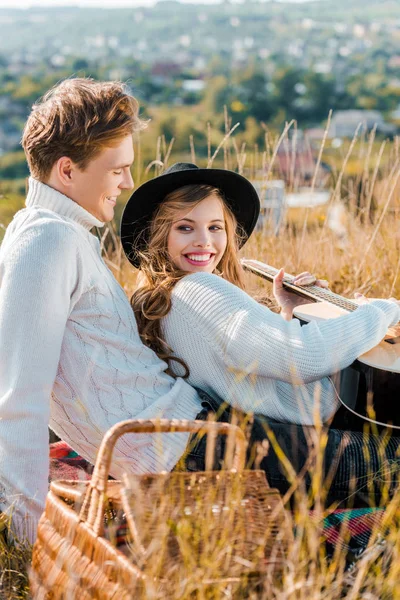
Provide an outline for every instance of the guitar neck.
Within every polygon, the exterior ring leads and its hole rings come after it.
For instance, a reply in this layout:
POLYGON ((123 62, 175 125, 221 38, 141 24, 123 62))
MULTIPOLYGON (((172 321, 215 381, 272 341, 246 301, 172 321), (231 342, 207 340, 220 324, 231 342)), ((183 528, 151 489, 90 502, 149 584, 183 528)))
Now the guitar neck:
MULTIPOLYGON (((295 276, 285 273, 283 281, 283 286, 294 293, 315 302, 325 301, 342 308, 350 312, 354 311, 359 305, 355 302, 347 299, 324 288, 315 285, 305 286, 300 286, 292 283, 295 276)), ((279 270, 257 260, 242 258, 241 263, 244 269, 272 282, 274 277, 279 270)))

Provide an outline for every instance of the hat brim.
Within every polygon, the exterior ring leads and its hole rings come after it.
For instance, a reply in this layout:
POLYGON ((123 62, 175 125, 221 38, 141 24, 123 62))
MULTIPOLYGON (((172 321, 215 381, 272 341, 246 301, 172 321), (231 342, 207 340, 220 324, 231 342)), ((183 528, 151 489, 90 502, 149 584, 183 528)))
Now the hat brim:
POLYGON ((120 235, 123 248, 128 259, 134 267, 139 267, 140 263, 138 253, 146 248, 151 223, 154 213, 167 194, 183 186, 191 184, 207 184, 218 188, 224 195, 226 202, 234 214, 243 235, 240 241, 241 247, 246 242, 254 229, 260 212, 260 203, 258 195, 254 187, 246 178, 232 171, 220 169, 198 169, 185 170, 163 174, 143 184, 133 192, 124 209, 121 220, 120 235))

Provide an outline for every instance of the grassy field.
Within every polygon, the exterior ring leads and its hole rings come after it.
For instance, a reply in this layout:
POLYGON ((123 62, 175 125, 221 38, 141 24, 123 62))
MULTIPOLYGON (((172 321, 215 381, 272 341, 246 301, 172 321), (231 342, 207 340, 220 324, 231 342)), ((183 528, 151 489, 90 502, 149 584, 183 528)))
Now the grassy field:
MULTIPOLYGON (((313 177, 307 179, 308 191, 313 192, 319 185, 318 162, 331 159, 332 172, 325 184, 331 193, 329 202, 324 207, 291 209, 286 212, 278 232, 274 230, 268 217, 243 250, 241 255, 261 260, 294 273, 307 270, 327 279, 335 292, 351 297, 356 290, 375 297, 400 296, 400 232, 397 219, 400 206, 400 159, 399 140, 379 142, 372 135, 357 137, 335 153, 326 140, 316 154, 317 165, 313 177)), ((324 430, 317 427, 313 457, 309 468, 312 476, 311 492, 305 493, 302 478, 294 478, 290 495, 294 509, 289 515, 290 529, 295 531, 281 576, 272 582, 267 578, 256 586, 249 584, 240 590, 232 584, 204 584, 208 580, 219 577, 214 566, 219 564, 217 557, 186 573, 186 578, 170 597, 176 599, 194 598, 198 599, 239 598, 289 600, 335 600, 340 598, 375 600, 400 598, 400 494, 389 500, 387 486, 382 478, 382 506, 386 507, 385 520, 388 532, 384 537, 373 531, 368 549, 349 571, 346 567, 346 554, 339 549, 328 561, 321 535, 321 519, 331 508, 325 502, 326 486, 321 474, 321 458, 325 441, 324 430)), ((294 162, 296 149, 286 129, 282 136, 266 137, 266 149, 238 147, 227 123, 227 135, 216 145, 209 148, 209 155, 204 164, 233 168, 261 183, 276 178, 276 153, 278 145, 288 140, 294 162)), ((29 560, 29 548, 6 549, 0 547, 0 598, 29 598, 26 571, 29 560)), ((128 294, 134 289, 136 274, 122 258, 114 225, 102 237, 105 259, 128 294)), ((133 168, 137 182, 161 171, 163 165, 175 162, 173 145, 160 140, 154 162, 148 165, 141 164, 139 143, 136 150, 137 162, 133 168)), ((0 222, 7 223, 13 211, 21 205, 21 191, 25 183, 0 182, 0 222)), ((249 290, 271 296, 271 288, 248 275, 249 290)), ((301 177, 287 181, 287 190, 294 191, 305 183, 301 177)), ((166 596, 152 587, 142 598, 162 598, 166 596)), ((211 556, 215 549, 207 548, 211 556)))

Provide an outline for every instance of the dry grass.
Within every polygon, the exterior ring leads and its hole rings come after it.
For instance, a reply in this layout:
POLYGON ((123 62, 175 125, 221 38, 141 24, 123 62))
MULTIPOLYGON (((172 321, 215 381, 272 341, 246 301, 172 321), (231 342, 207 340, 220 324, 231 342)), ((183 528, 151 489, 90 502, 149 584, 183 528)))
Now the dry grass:
MULTIPOLYGON (((6 543, 0 531, 0 599, 9 598, 15 600, 28 597, 28 592, 29 588, 27 570, 30 561, 31 549, 28 544, 20 544, 9 547, 6 543)), ((7 525, 5 519, 0 519, 0 530, 7 525)))
MULTIPOLYGON (((288 272, 311 271, 329 280, 334 291, 350 296, 357 290, 372 296, 400 296, 400 232, 396 222, 400 205, 400 164, 399 141, 381 143, 376 141, 373 133, 369 136, 358 136, 335 158, 334 165, 341 161, 341 169, 334 168, 329 181, 324 183, 331 189, 331 199, 327 206, 317 209, 292 209, 285 214, 278 235, 274 235, 269 219, 245 247, 242 255, 262 260, 274 266, 284 266, 288 272), (347 166, 356 162, 358 167, 353 175, 348 175, 347 166), (332 209, 337 212, 336 227, 332 225, 332 209)), ((324 437, 323 430, 317 430, 313 463, 309 466, 312 477, 311 493, 305 494, 301 479, 294 478, 291 493, 295 500, 295 509, 291 517, 296 534, 280 579, 272 584, 265 580, 255 588, 249 584, 240 590, 228 585, 204 585, 204 573, 193 572, 190 579, 175 592, 174 599, 249 598, 287 600, 385 599, 400 598, 400 494, 389 500, 383 484, 382 496, 386 511, 387 534, 383 538, 373 531, 368 550, 350 572, 346 567, 346 554, 339 549, 331 559, 327 559, 321 536, 321 519, 326 512, 325 499, 326 486, 321 475, 321 460, 324 437), (310 517, 311 505, 316 512, 310 517)), ((292 166, 289 170, 288 189, 295 191, 304 184, 302 174, 295 171, 296 145, 287 133, 295 125, 290 123, 280 137, 266 131, 265 148, 248 148, 238 143, 230 133, 234 127, 226 114, 226 136, 216 148, 209 148, 208 164, 235 169, 263 185, 280 175, 276 165, 278 145, 286 143, 292 166)), ((26 565, 29 559, 29 549, 1 550, 0 559, 0 598, 27 598, 26 565)), ((102 236, 105 259, 129 295, 134 289, 136 274, 123 260, 114 228, 102 236)), ((151 165, 140 164, 140 141, 137 150, 136 178, 141 180, 173 161, 173 143, 160 139, 155 159, 151 165)), ((317 168, 307 185, 311 192, 318 188, 323 180, 317 168)), ((270 288, 249 275, 249 288, 270 292, 270 288)), ((317 158, 333 155, 325 139, 317 158)), ((148 599, 164 597, 149 590, 148 599)), ((217 576, 210 563, 209 580, 217 576)), ((196 155, 192 138, 190 142, 191 154, 196 155)))

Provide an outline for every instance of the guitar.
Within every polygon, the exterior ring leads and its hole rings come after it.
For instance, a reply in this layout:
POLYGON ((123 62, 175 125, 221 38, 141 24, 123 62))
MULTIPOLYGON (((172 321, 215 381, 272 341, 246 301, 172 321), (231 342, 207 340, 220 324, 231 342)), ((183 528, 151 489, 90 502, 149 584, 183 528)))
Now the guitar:
MULTIPOLYGON (((341 389, 341 402, 357 417, 385 427, 400 428, 400 403, 398 399, 400 388, 400 324, 389 329, 384 339, 376 346, 359 357, 351 366, 357 380, 356 400, 347 400, 341 389)), ((330 290, 313 285, 303 286, 293 284, 294 276, 285 273, 283 284, 285 288, 302 297, 310 300, 310 303, 302 304, 295 308, 294 314, 302 323, 336 318, 359 308, 356 302, 334 293, 330 290)), ((257 260, 243 258, 241 262, 245 270, 257 275, 270 282, 278 272, 277 269, 257 260)), ((353 428, 361 429, 361 422, 350 422, 353 428)))

